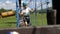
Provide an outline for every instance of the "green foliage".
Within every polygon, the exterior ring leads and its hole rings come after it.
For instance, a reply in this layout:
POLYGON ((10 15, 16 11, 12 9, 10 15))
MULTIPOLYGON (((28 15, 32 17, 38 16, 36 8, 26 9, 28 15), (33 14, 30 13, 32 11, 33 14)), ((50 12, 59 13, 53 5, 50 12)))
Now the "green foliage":
POLYGON ((12 11, 12 9, 9 9, 7 10, 3 8, 0 9, 0 13, 3 12, 12 11))
POLYGON ((1 8, 0 10, 0 14, 1 12, 5 12, 8 11, 3 8, 1 8))

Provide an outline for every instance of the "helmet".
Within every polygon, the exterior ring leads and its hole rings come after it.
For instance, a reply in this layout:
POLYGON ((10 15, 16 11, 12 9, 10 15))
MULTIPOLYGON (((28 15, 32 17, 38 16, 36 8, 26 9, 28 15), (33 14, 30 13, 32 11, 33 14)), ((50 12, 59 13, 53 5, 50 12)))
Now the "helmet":
POLYGON ((27 3, 23 3, 23 6, 27 6, 27 3))
POLYGON ((22 2, 22 4, 23 6, 27 6, 28 2, 24 1, 26 2, 22 2))

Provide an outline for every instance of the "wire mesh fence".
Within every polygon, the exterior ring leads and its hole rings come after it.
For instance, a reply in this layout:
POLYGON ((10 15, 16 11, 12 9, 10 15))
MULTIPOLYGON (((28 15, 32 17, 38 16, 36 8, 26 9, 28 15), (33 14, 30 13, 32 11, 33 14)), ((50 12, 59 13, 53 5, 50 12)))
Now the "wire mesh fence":
MULTIPOLYGON (((30 16, 30 22, 32 26, 38 26, 47 25, 46 13, 43 13, 42 16, 43 14, 43 24, 42 21, 41 14, 38 13, 37 12, 37 16, 35 16, 35 13, 32 13, 30 16), (36 18, 34 17, 38 17, 36 18)), ((17 24, 16 17, 17 16, 9 16, 11 17, 1 18, 0 19, 0 28, 12 27, 16 27, 16 22, 17 24)))

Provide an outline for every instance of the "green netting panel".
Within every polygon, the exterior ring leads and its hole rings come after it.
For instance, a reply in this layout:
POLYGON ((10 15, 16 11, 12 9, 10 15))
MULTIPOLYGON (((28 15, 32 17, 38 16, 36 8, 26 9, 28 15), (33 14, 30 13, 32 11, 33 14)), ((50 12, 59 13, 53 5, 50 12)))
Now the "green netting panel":
POLYGON ((35 16, 35 13, 33 13, 30 16, 31 19, 30 19, 30 22, 32 24, 32 26, 44 26, 47 25, 46 13, 42 13, 42 14, 41 13, 39 14, 39 13, 36 14, 36 16, 35 16), (43 22, 42 22, 42 16, 43 16, 43 22), (41 15, 43 15, 41 16, 41 15), (35 18, 35 17, 37 17, 35 18))

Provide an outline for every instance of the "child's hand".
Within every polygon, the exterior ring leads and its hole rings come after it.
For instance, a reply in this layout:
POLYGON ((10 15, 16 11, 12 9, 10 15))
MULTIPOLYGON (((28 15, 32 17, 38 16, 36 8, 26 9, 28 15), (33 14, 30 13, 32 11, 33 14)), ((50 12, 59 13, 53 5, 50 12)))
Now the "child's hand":
POLYGON ((21 15, 23 15, 22 11, 20 14, 21 15))
POLYGON ((36 8, 31 9, 34 11, 35 9, 36 8))

